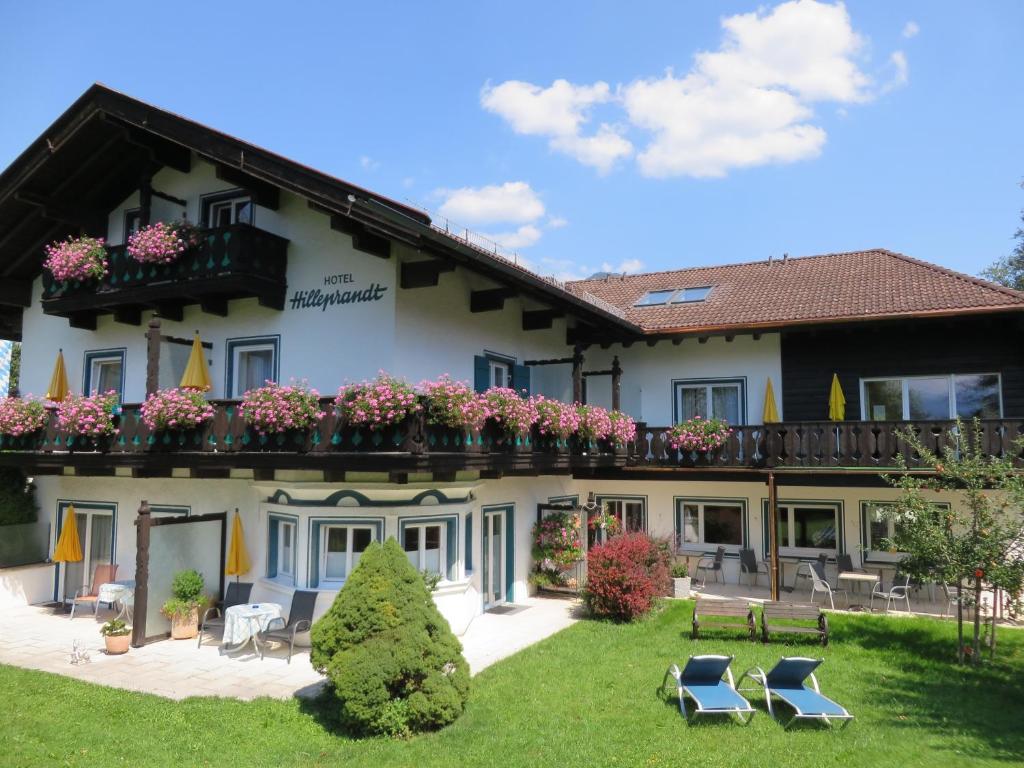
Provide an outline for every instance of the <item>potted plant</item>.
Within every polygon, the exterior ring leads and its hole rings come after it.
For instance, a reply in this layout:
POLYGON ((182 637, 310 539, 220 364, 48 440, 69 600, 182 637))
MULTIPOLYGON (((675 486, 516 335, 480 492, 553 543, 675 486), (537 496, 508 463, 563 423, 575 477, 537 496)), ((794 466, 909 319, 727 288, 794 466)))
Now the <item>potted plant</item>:
POLYGON ((167 438, 170 433, 183 434, 196 429, 206 422, 214 418, 214 410, 200 390, 187 388, 169 388, 149 395, 140 408, 141 421, 154 433, 163 433, 164 437, 163 441, 157 441, 151 437, 150 442, 159 448, 160 442, 173 447, 177 442, 167 438))
POLYGON ((607 439, 610 434, 613 426, 609 411, 599 406, 587 405, 579 405, 577 409, 579 422, 577 436, 583 453, 596 452, 600 442, 607 439))
POLYGON ((424 407, 428 432, 427 439, 431 441, 431 450, 448 450, 477 451, 480 447, 480 432, 486 419, 485 405, 478 393, 465 382, 454 380, 446 373, 437 380, 421 382, 417 388, 424 398, 424 407))
POLYGON ((321 409, 319 391, 309 388, 303 383, 295 383, 285 386, 268 380, 264 386, 245 392, 240 407, 243 418, 258 435, 260 445, 270 447, 269 436, 274 435, 279 446, 283 446, 285 434, 291 432, 296 434, 307 431, 325 417, 325 413, 321 409))
POLYGON ((674 450, 681 451, 685 460, 687 454, 695 454, 709 460, 713 453, 722 447, 732 432, 725 420, 714 418, 706 419, 696 416, 672 427, 667 434, 668 445, 674 450))
POLYGON ((165 265, 175 263, 187 249, 198 245, 200 238, 199 230, 187 221, 175 222, 170 224, 160 221, 141 228, 129 236, 126 249, 129 256, 139 263, 165 265))
POLYGON ((57 405, 57 427, 68 436, 67 443, 69 450, 75 450, 75 438, 80 438, 81 447, 101 451, 105 446, 103 441, 118 432, 117 426, 120 414, 120 403, 118 394, 114 391, 87 396, 70 394, 57 405))
POLYGON ((673 585, 673 596, 676 598, 689 598, 691 593, 691 579, 687 566, 683 564, 674 564, 671 569, 671 574, 673 585))
POLYGON ((512 388, 495 387, 487 390, 479 396, 484 408, 486 441, 492 449, 505 450, 515 453, 531 451, 531 431, 538 418, 535 404, 512 388))
POLYGON ((613 454, 624 455, 628 445, 636 439, 637 428, 634 420, 628 415, 620 411, 612 411, 608 413, 611 426, 610 432, 606 439, 613 454))
POLYGON ((333 404, 341 422, 341 429, 336 435, 343 450, 408 450, 411 438, 418 435, 419 429, 411 429, 410 418, 422 410, 422 406, 413 387, 403 380, 380 371, 375 380, 340 386, 333 404))
POLYGON ((123 620, 114 618, 103 624, 100 629, 100 633, 104 638, 106 654, 110 655, 120 655, 128 652, 130 640, 130 629, 123 620))
MULTIPOLYGON (((0 438, 4 438, 9 442, 16 438, 29 437, 45 428, 49 415, 43 403, 37 399, 10 397, 0 398, 0 438)), ((0 439, 0 445, 4 445, 4 440, 0 439)))
POLYGON ((43 266, 58 281, 84 281, 103 277, 107 272, 108 260, 103 238, 82 237, 54 242, 46 247, 46 256, 43 266))
POLYGON ((557 453, 568 453, 568 443, 570 436, 577 432, 580 425, 580 419, 577 406, 566 404, 556 400, 546 398, 540 394, 530 399, 538 419, 534 427, 537 434, 536 442, 549 451, 557 453))
POLYGON ((171 622, 171 639, 192 639, 198 634, 199 611, 207 602, 204 595, 204 581, 202 575, 193 569, 179 571, 174 577, 171 589, 172 597, 163 604, 161 611, 171 622))

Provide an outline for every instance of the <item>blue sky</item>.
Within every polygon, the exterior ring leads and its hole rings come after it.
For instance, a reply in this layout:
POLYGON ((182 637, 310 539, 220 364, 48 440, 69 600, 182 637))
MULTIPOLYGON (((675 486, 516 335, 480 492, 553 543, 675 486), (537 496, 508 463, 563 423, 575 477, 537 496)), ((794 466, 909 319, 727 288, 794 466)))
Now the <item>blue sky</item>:
POLYGON ((94 80, 403 201, 412 202, 503 242, 541 272, 576 277, 602 268, 655 270, 882 246, 974 274, 1010 250, 1024 200, 1024 103, 1019 97, 1024 61, 1024 2, 850 2, 845 5, 740 2, 290 3, 229 4, 181 1, 174 3, 8 3, 0 24, 0 86, 5 97, 0 126, 0 165, 5 166, 94 80))

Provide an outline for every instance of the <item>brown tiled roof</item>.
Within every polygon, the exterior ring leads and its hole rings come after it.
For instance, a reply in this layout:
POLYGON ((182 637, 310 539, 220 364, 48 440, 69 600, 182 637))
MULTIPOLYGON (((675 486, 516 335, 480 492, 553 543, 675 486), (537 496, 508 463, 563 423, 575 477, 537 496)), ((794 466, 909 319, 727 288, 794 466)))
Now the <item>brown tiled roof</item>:
POLYGON ((792 325, 857 321, 890 317, 937 316, 977 312, 1024 311, 1024 293, 880 248, 871 250, 621 276, 576 281, 566 285, 570 290, 587 292, 624 310, 627 318, 650 332, 710 332, 746 328, 768 328, 792 325), (714 286, 704 302, 641 307, 634 304, 650 290, 714 286))

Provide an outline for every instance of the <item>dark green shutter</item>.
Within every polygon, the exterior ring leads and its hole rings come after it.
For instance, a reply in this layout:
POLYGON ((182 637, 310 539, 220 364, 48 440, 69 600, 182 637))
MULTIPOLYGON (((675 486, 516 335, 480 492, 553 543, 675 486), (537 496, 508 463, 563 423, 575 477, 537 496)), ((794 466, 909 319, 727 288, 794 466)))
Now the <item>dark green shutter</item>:
POLYGON ((531 372, 529 367, 522 365, 514 365, 512 368, 512 385, 515 390, 522 393, 523 391, 527 395, 531 395, 531 372))
POLYGON ((445 526, 447 533, 447 542, 446 546, 448 579, 454 582, 458 577, 457 571, 458 553, 458 516, 446 522, 445 526))
POLYGON ((514 583, 515 579, 515 536, 514 507, 508 507, 505 512, 506 524, 506 561, 505 565, 506 575, 506 580, 505 591, 506 601, 512 601, 514 583))
POLYGON ((490 368, 488 359, 484 356, 478 355, 474 357, 474 387, 476 392, 485 392, 490 386, 490 368))
POLYGON ((465 570, 467 574, 473 572, 473 521, 472 512, 466 514, 465 519, 465 570))
POLYGON ((267 578, 273 578, 277 576, 279 521, 279 519, 270 516, 269 521, 269 532, 267 568, 267 578))

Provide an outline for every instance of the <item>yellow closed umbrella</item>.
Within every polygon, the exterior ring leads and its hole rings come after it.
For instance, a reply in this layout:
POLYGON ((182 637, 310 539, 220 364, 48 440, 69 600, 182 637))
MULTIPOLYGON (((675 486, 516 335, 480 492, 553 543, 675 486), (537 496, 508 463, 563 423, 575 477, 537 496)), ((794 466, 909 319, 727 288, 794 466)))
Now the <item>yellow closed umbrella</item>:
POLYGON ((73 505, 68 505, 62 527, 61 533, 55 548, 53 558, 54 562, 76 562, 81 561, 83 557, 73 505))
POLYGON ((780 421, 771 379, 770 376, 767 380, 763 410, 763 424, 775 423, 780 421))
POLYGON ((208 366, 199 333, 196 330, 189 359, 179 386, 183 388, 190 388, 208 392, 212 387, 208 366))
POLYGON ((225 569, 225 574, 239 576, 249 571, 251 566, 245 543, 243 529, 238 510, 236 508, 232 526, 231 539, 225 569))
POLYGON ((56 402, 61 402, 67 397, 69 390, 67 375, 62 349, 58 353, 58 354, 47 392, 46 399, 56 402))
POLYGON ((829 419, 833 421, 843 421, 845 418, 845 408, 846 400, 841 387, 837 374, 834 373, 829 396, 829 419))

